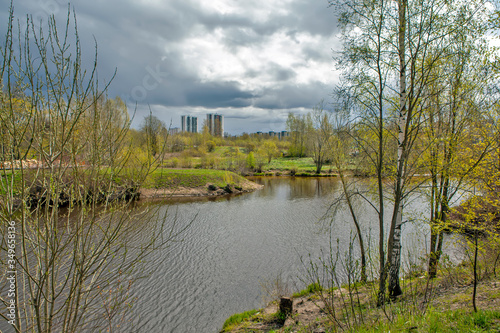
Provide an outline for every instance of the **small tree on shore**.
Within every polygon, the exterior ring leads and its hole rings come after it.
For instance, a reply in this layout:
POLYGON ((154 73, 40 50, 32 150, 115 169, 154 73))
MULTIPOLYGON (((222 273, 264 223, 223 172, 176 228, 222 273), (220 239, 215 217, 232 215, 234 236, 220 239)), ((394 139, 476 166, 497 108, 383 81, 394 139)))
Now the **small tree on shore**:
POLYGON ((153 157, 157 156, 161 152, 163 151, 162 146, 162 134, 166 131, 165 124, 159 119, 155 115, 150 114, 144 118, 143 122, 141 126, 141 130, 144 134, 146 139, 146 146, 149 151, 153 157))
POLYGON ((320 174, 324 164, 332 159, 333 152, 329 149, 329 142, 333 135, 333 130, 330 119, 331 115, 326 109, 323 101, 316 105, 308 116, 311 120, 311 125, 307 128, 308 146, 308 150, 311 155, 316 166, 316 174, 320 174))
POLYGON ((277 148, 276 143, 271 140, 266 140, 259 149, 261 155, 266 157, 267 159, 267 163, 269 164, 272 160, 272 158, 277 157, 279 153, 278 149, 277 148))

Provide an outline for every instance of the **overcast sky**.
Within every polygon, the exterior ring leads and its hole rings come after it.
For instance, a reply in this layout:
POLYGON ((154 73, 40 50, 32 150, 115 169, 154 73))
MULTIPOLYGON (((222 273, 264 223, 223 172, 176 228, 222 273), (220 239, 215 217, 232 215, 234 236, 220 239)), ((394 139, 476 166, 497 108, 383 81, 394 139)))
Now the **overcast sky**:
MULTIPOLYGON (((109 89, 109 97, 121 96, 131 108, 138 104, 133 126, 137 127, 145 116, 149 105, 154 115, 173 127, 179 127, 181 114, 198 115, 200 128, 207 113, 219 113, 225 116, 225 131, 234 134, 259 131, 283 131, 288 112, 306 112, 323 99, 327 102, 338 76, 332 58, 332 49, 338 48, 337 25, 334 10, 328 7, 327 0, 147 0, 80 0, 70 3, 76 13, 84 57, 89 67, 93 58, 94 37, 98 44, 99 79, 109 79, 116 68, 117 74, 109 89)), ((46 20, 50 14, 55 14, 58 21, 64 22, 67 14, 67 2, 60 0, 16 0, 14 4, 16 18, 29 13, 37 19, 46 20)), ((2 0, 1 22, 5 22, 9 1, 2 0)))

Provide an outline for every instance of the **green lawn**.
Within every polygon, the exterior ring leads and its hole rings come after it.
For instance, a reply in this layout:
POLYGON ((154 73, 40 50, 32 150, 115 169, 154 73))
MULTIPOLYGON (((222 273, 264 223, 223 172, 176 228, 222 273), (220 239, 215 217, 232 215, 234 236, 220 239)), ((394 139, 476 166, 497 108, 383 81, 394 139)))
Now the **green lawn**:
MULTIPOLYGON (((316 172, 316 167, 312 158, 311 157, 299 158, 287 158, 279 157, 281 158, 276 158, 272 160, 270 164, 265 164, 264 167, 265 170, 277 170, 288 171, 294 169, 298 172, 316 172)), ((329 166, 324 166, 324 170, 328 170, 329 166)))
POLYGON ((175 169, 159 168, 148 176, 143 187, 148 188, 175 188, 180 186, 189 188, 202 187, 206 186, 207 183, 211 183, 217 186, 222 187, 228 184, 237 186, 241 186, 246 179, 230 171, 198 169, 175 169))

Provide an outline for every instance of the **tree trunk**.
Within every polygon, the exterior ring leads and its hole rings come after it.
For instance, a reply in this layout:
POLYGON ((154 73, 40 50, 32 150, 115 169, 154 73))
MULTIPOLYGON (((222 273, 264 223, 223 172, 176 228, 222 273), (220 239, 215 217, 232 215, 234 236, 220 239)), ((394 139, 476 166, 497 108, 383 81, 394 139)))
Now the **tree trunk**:
POLYGON ((475 226, 476 230, 475 229, 474 240, 474 260, 473 267, 474 275, 473 292, 473 296, 472 296, 474 312, 478 313, 477 312, 476 300, 477 288, 477 283, 478 277, 477 270, 478 250, 478 239, 477 226, 475 226))
POLYGON ((344 175, 339 166, 338 165, 338 170, 341 181, 343 188, 344 193, 346 196, 347 203, 356 228, 361 255, 361 272, 360 281, 364 283, 368 282, 367 281, 366 266, 366 259, 364 242, 362 234, 360 225, 357 218, 347 187, 345 181, 344 175))
POLYGON ((322 168, 323 162, 322 164, 321 160, 318 160, 316 163, 316 174, 320 174, 322 168))
POLYGON ((281 297, 279 306, 279 310, 285 318, 287 318, 292 315, 293 311, 293 301, 291 298, 287 297, 281 297))
POLYGON ((436 208, 436 215, 431 225, 431 237, 430 252, 428 272, 430 278, 435 278, 437 275, 437 270, 442 251, 444 233, 442 229, 443 224, 447 221, 448 209, 449 183, 449 179, 447 175, 443 175, 444 184, 442 190, 438 192, 439 196, 440 207, 436 208))
MULTIPOLYGON (((379 288, 378 293, 377 306, 381 306, 385 304, 386 282, 386 275, 384 241, 384 209, 383 176, 382 172, 384 157, 384 148, 383 144, 384 140, 384 132, 383 115, 384 111, 383 102, 383 76, 381 70, 381 36, 379 31, 377 35, 378 40, 377 59, 377 67, 379 84, 378 99, 378 113, 378 150, 377 173, 379 208, 378 214, 379 230, 379 288)), ((384 20, 383 14, 381 14, 379 23, 381 28, 384 20)), ((383 0, 381 2, 381 8, 385 7, 383 0)))
POLYGON ((434 220, 431 225, 431 242, 430 247, 431 249, 429 258, 428 271, 429 278, 434 279, 437 275, 437 269, 440 257, 439 244, 443 244, 442 243, 443 232, 437 230, 438 226, 434 220))
POLYGON ((406 16, 407 0, 398 0, 399 22, 399 44, 398 48, 400 69, 399 73, 400 87, 399 95, 400 100, 399 123, 398 148, 397 176, 396 181, 395 195, 396 195, 394 208, 396 211, 393 215, 389 237, 388 259, 389 269, 389 295, 393 297, 403 294, 399 284, 399 275, 401 255, 401 232, 403 208, 403 183, 405 158, 407 115, 406 66, 405 48, 406 28, 406 16))

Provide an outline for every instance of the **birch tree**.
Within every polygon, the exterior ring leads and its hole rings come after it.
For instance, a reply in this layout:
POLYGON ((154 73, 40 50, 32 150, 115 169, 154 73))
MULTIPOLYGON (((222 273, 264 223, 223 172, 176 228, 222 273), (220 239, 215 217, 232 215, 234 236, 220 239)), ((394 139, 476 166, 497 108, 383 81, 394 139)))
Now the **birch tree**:
POLYGON ((428 97, 425 89, 431 82, 433 68, 449 55, 446 51, 452 40, 454 32, 463 30, 469 24, 474 27, 477 21, 485 18, 486 1, 469 2, 436 0, 424 1, 401 0, 395 1, 333 1, 329 2, 339 10, 344 47, 338 58, 340 67, 345 69, 344 78, 350 87, 349 94, 353 96, 356 105, 353 123, 367 136, 356 138, 361 151, 373 167, 377 179, 374 191, 376 200, 371 204, 378 214, 379 240, 379 304, 385 303, 386 279, 389 278, 388 291, 392 297, 400 295, 402 291, 399 285, 399 273, 401 257, 401 231, 404 218, 403 211, 406 198, 419 186, 411 183, 412 176, 418 169, 418 157, 424 148, 416 145, 424 122, 423 104, 428 97), (393 206, 387 235, 384 224, 386 196, 391 199, 393 206), (396 146, 395 150, 385 148, 396 146))

